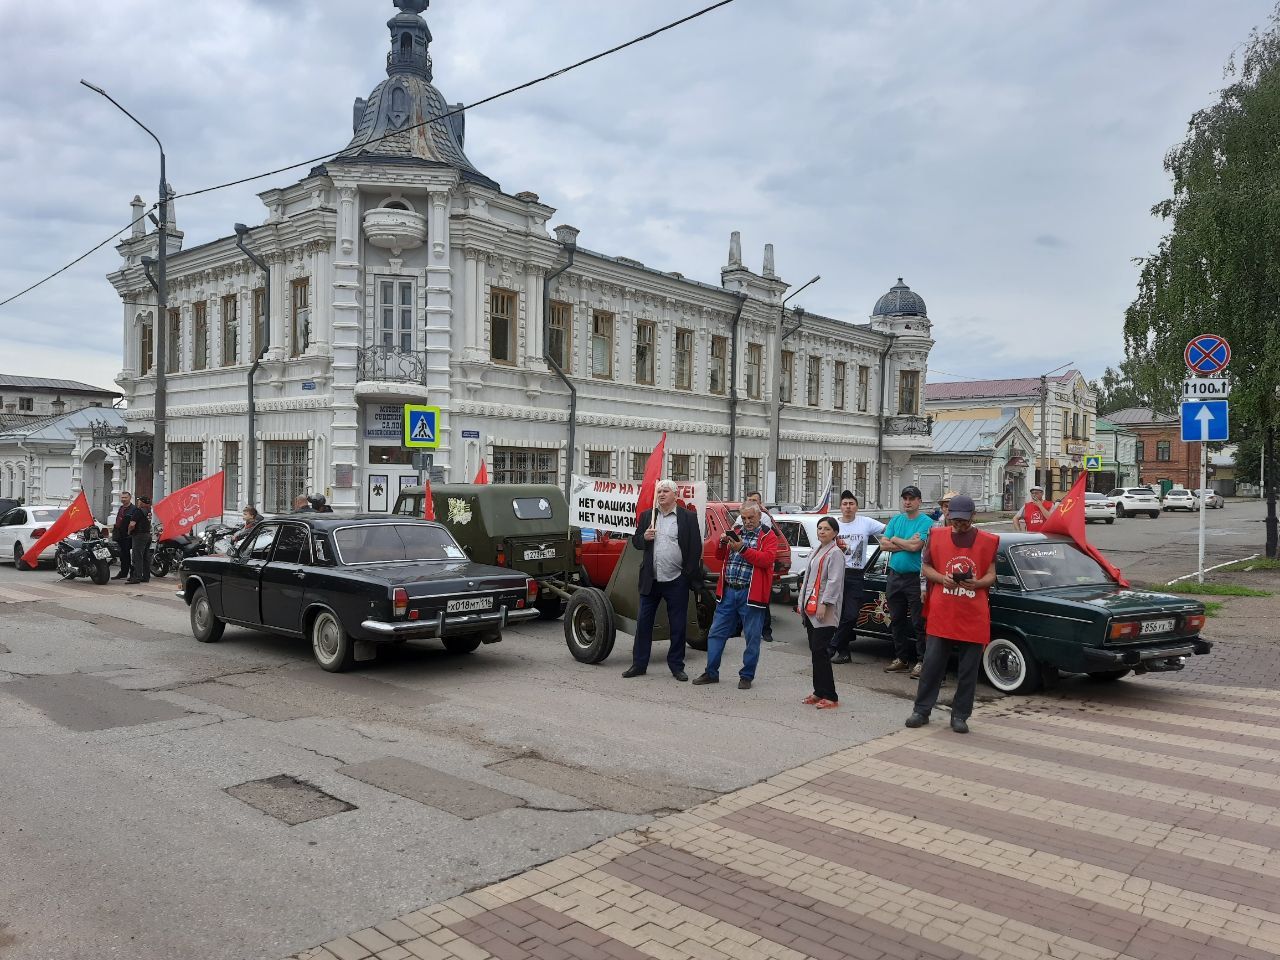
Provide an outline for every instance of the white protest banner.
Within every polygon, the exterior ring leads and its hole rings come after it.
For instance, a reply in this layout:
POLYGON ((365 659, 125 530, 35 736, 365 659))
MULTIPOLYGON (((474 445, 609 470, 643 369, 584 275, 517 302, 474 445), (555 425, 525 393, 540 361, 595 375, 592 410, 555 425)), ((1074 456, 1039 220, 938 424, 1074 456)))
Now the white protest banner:
MULTIPOLYGON (((569 505, 571 526, 628 534, 634 532, 637 505, 641 486, 639 481, 633 482, 581 477, 575 475, 572 479, 569 505)), ((705 537, 705 518, 707 502, 707 484, 703 482, 676 482, 677 502, 683 506, 693 505, 698 516, 700 529, 705 537)))

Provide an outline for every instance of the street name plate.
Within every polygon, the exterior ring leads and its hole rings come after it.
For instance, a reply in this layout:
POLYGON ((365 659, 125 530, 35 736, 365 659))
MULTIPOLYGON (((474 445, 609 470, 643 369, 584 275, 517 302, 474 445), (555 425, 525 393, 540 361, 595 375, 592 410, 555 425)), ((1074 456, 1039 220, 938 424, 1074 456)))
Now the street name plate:
POLYGON ((1183 395, 1185 399, 1222 399, 1228 397, 1230 393, 1230 382, 1228 377, 1193 377, 1185 380, 1183 387, 1183 395))

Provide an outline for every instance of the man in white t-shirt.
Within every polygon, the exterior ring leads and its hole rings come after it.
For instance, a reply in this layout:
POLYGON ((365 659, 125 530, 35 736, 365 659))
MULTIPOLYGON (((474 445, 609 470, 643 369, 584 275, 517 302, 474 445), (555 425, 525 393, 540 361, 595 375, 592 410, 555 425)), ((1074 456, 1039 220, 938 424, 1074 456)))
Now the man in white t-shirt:
POLYGON ((845 554, 844 586, 840 624, 832 638, 829 650, 833 663, 850 663, 850 645, 856 635, 856 625, 864 594, 863 571, 869 538, 883 533, 886 525, 872 518, 858 516, 859 501, 851 490, 841 492, 838 543, 842 544, 845 554))

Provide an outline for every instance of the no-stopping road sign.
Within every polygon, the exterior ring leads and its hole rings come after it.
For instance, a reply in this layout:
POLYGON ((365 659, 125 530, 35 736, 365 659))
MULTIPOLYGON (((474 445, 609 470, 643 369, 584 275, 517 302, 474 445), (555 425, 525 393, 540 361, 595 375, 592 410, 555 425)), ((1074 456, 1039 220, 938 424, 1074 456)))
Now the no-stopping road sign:
POLYGON ((1203 334, 1194 338, 1187 344, 1184 353, 1187 368, 1192 373, 1199 376, 1210 376, 1220 373, 1228 366, 1231 356, 1230 348, 1225 338, 1215 334, 1203 334))

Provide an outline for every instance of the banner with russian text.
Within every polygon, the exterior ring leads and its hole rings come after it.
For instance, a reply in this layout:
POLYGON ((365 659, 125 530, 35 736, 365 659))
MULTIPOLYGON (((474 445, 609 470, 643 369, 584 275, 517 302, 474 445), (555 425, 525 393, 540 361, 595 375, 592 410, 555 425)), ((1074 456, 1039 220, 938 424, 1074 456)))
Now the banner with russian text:
MULTIPOLYGON (((638 504, 643 483, 573 476, 570 489, 570 525, 618 533, 631 534, 635 529, 638 504)), ((698 515, 700 529, 705 537, 705 520, 708 496, 706 482, 675 482, 678 503, 685 508, 692 506, 698 515)))

